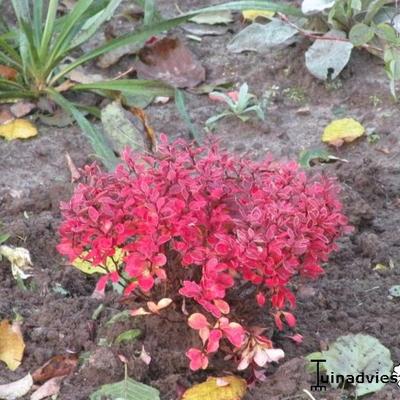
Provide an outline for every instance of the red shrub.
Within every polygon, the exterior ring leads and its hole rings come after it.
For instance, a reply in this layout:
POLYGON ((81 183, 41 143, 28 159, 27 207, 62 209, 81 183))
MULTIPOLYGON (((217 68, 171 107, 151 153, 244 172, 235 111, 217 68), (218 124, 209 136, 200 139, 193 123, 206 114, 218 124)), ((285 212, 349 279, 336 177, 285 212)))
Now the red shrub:
POLYGON ((118 269, 101 276, 96 289, 104 291, 107 281, 121 282, 126 295, 134 291, 148 292, 160 281, 176 281, 178 275, 186 274, 187 279, 182 281, 178 294, 192 299, 202 307, 189 317, 189 325, 198 331, 202 341, 201 349, 192 348, 187 352, 192 370, 207 367, 209 355, 217 351, 221 340, 225 339, 233 345, 233 357, 239 362, 239 369, 245 369, 249 364, 262 366, 283 356, 282 350, 272 348, 272 342, 261 335, 262 330, 243 326, 233 321, 235 304, 228 304, 226 300, 227 291, 248 281, 257 287, 256 302, 262 307, 268 307, 274 317, 278 328, 283 330, 283 320, 292 328, 296 322, 294 316, 285 309, 295 307, 295 297, 287 286, 295 275, 312 278, 318 277, 323 271, 320 265, 336 247, 334 241, 348 229, 334 182, 329 178, 309 179, 294 162, 284 164, 268 160, 257 162, 231 155, 212 145, 208 148, 197 148, 180 139, 169 145, 164 137, 157 155, 142 156, 126 151, 123 156, 125 163, 118 166, 114 173, 103 173, 96 164, 85 168, 83 182, 78 185, 70 202, 62 205, 63 222, 60 229, 61 239, 58 250, 72 261, 87 251, 85 258, 100 268, 104 268, 106 258, 114 255, 116 247, 122 249, 124 258, 118 269))

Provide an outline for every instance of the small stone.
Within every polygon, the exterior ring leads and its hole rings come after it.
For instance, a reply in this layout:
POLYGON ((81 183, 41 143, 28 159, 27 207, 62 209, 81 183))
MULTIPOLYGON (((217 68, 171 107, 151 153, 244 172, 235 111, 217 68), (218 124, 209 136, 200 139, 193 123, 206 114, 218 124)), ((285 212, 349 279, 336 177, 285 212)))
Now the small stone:
POLYGON ((311 112, 309 107, 302 107, 298 109, 297 108, 296 114, 301 116, 305 116, 310 115, 311 112))

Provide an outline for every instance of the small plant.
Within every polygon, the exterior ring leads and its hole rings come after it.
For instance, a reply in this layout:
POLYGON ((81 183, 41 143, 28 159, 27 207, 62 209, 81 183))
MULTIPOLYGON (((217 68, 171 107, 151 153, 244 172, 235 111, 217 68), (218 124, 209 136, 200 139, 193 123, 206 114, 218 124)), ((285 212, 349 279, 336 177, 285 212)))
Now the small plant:
POLYGON ((336 249, 335 240, 349 229, 337 196, 338 188, 329 178, 308 178, 295 162, 279 163, 269 159, 257 162, 231 155, 219 149, 216 144, 198 148, 180 139, 170 145, 163 135, 158 153, 153 155, 134 154, 128 149, 123 154, 124 163, 119 165, 113 173, 103 173, 97 165, 87 166, 71 200, 61 205, 63 220, 60 230, 61 241, 57 249, 73 263, 80 259, 90 263, 93 270, 102 275, 97 284, 97 290, 103 293, 108 282, 121 287, 124 294, 168 295, 163 300, 147 302, 148 311, 142 308, 133 311, 132 315, 158 314, 171 303, 186 300, 184 308, 190 315, 188 325, 198 332, 200 339, 197 347, 190 348, 186 353, 192 370, 207 368, 210 358, 220 349, 227 352, 240 369, 262 367, 283 357, 283 350, 273 348, 271 340, 263 335, 265 329, 246 325, 248 315, 240 309, 240 303, 250 304, 251 299, 237 301, 247 281, 254 286, 253 301, 269 314, 281 331, 285 322, 293 328, 297 322, 290 309, 295 307, 296 298, 288 286, 294 277, 315 278, 324 273, 319 263, 327 261, 329 254, 336 249))
POLYGON ((228 110, 210 118, 206 122, 206 126, 211 126, 221 119, 230 116, 235 116, 244 122, 248 121, 250 118, 249 113, 254 112, 260 120, 265 120, 264 106, 257 98, 254 94, 249 93, 249 89, 247 83, 243 83, 238 91, 230 92, 226 94, 219 92, 211 92, 209 96, 212 100, 223 102, 228 106, 228 110))

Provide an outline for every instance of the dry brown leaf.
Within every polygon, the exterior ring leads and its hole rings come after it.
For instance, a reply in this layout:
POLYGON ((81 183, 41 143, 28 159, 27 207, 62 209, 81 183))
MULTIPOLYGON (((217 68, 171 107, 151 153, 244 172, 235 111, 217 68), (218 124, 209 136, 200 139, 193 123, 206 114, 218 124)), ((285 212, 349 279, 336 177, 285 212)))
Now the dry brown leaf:
POLYGON ((4 78, 3 79, 15 81, 16 80, 17 72, 15 69, 4 65, 0 65, 0 78, 4 78))
POLYGON ((15 119, 15 120, 0 126, 0 136, 3 136, 6 140, 23 139, 29 138, 37 135, 37 128, 30 122, 26 120, 22 119, 15 119))
POLYGON ((156 144, 157 146, 154 130, 150 124, 147 116, 143 109, 138 108, 134 107, 130 107, 130 112, 134 115, 141 121, 143 128, 146 133, 152 149, 156 149, 156 144))
POLYGON ((163 81, 175 87, 182 88, 193 88, 205 80, 205 69, 190 50, 177 38, 165 38, 145 47, 139 52, 140 61, 135 64, 137 72, 139 78, 148 79, 154 79, 163 81))
POLYGON ((31 395, 30 400, 41 400, 57 394, 59 393, 62 380, 66 377, 64 376, 60 376, 62 377, 55 377, 49 380, 40 387, 31 395))
POLYGON ((10 108, 10 110, 15 117, 19 118, 23 117, 27 115, 36 108, 36 105, 32 103, 28 102, 19 102, 15 104, 13 104, 10 108))
POLYGON ((32 376, 28 374, 21 379, 17 380, 17 381, 6 384, 0 385, 0 399, 5 400, 14 400, 18 399, 22 397, 29 392, 33 384, 32 376))
POLYGON ((57 355, 53 357, 42 366, 38 369, 32 373, 32 377, 35 383, 43 383, 55 377, 67 376, 73 372, 77 365, 78 361, 78 354, 67 354, 65 355, 57 355))
POLYGON ((19 323, 15 322, 14 321, 11 325, 8 320, 4 320, 0 322, 0 360, 6 363, 8 368, 13 371, 16 370, 21 363, 25 346, 19 323))

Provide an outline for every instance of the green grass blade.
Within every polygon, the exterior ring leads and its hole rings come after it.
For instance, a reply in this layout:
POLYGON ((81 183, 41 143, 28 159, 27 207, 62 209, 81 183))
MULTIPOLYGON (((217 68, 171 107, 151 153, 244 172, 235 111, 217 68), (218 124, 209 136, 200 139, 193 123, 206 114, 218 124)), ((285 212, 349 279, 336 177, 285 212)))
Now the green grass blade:
POLYGON ((22 20, 29 22, 31 21, 30 7, 29 0, 11 0, 14 11, 18 21, 19 22, 22 20))
POLYGON ((254 10, 265 10, 272 11, 294 16, 301 16, 303 15, 300 9, 296 7, 284 4, 280 1, 251 0, 244 0, 240 1, 234 1, 218 5, 207 7, 186 13, 185 15, 196 15, 200 13, 213 12, 229 10, 233 11, 254 10))
POLYGON ((111 0, 103 9, 99 11, 94 15, 87 19, 85 23, 74 41, 68 50, 72 48, 79 46, 91 38, 98 30, 101 25, 108 20, 113 16, 115 11, 120 4, 122 0, 111 0))
POLYGON ((118 160, 114 153, 106 141, 102 133, 94 127, 76 107, 68 100, 53 89, 47 89, 49 96, 61 107, 73 116, 81 128, 83 133, 88 139, 95 153, 109 170, 113 170, 118 162, 118 160))
POLYGON ((54 33, 54 28, 56 19, 57 11, 59 3, 58 0, 50 0, 49 2, 47 14, 45 23, 39 52, 42 61, 47 53, 48 53, 54 33))
POLYGON ((125 94, 134 95, 141 95, 143 94, 157 96, 174 96, 174 91, 172 87, 159 81, 151 80, 132 80, 128 79, 122 80, 104 81, 85 84, 78 84, 73 87, 73 90, 96 90, 117 91, 125 94))
POLYGON ((182 119, 186 124, 191 134, 193 139, 199 144, 203 144, 203 140, 197 128, 193 123, 187 110, 185 102, 184 92, 180 90, 176 89, 175 92, 175 102, 178 112, 179 112, 182 119))
POLYGON ((35 46, 40 49, 42 33, 43 9, 43 0, 35 0, 34 4, 33 5, 33 29, 35 42, 35 46))
POLYGON ((155 0, 145 0, 144 9, 144 26, 148 26, 154 23, 155 19, 156 11, 155 0))
POLYGON ((16 88, 19 89, 24 90, 24 87, 18 83, 16 82, 1 78, 0 79, 0 87, 5 88, 5 89, 9 88, 9 90, 15 90, 16 88))
POLYGON ((51 50, 50 58, 47 64, 50 67, 54 61, 58 59, 60 55, 63 51, 63 49, 68 48, 72 40, 74 35, 71 35, 71 31, 77 33, 80 31, 75 27, 80 21, 82 17, 91 5, 93 2, 93 0, 79 0, 74 7, 63 23, 62 28, 56 42, 51 50))

